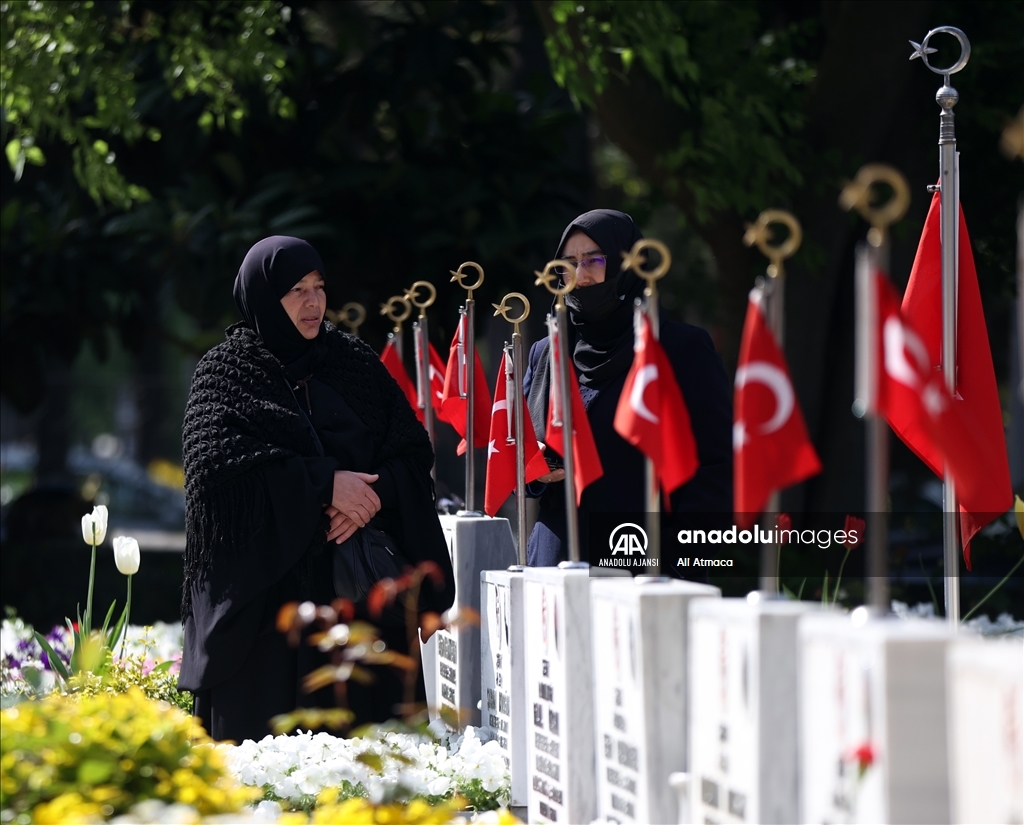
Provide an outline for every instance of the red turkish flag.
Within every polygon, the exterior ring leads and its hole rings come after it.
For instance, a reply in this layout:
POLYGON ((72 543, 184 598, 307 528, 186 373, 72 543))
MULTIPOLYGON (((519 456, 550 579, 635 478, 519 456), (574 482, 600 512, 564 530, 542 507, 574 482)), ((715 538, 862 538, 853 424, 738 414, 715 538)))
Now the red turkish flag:
POLYGON ((414 384, 406 371, 393 340, 389 340, 380 357, 381 361, 400 387, 420 422, 424 422, 424 413, 418 406, 418 395, 414 384))
MULTIPOLYGON (((495 515, 516 486, 516 442, 510 441, 508 408, 515 401, 507 398, 506 375, 508 355, 504 354, 500 366, 495 391, 491 417, 486 474, 484 510, 490 517, 495 515)), ((525 467, 525 483, 532 482, 549 471, 537 441, 530 417, 527 413, 524 417, 525 467)))
MULTIPOLYGON (((961 209, 959 216, 956 385, 950 408, 935 423, 917 415, 911 406, 899 406, 889 411, 888 419, 896 434, 941 478, 945 459, 955 480, 965 560, 970 570, 970 540, 985 524, 1011 507, 1012 499, 1008 459, 999 399, 978 282, 966 223, 961 209), (959 456, 967 439, 976 442, 970 455, 959 456)), ((903 320, 917 332, 927 356, 930 371, 941 377, 942 306, 941 283, 940 192, 933 196, 902 305, 903 320)))
POLYGON ((430 365, 429 369, 431 398, 433 409, 439 413, 439 419, 442 406, 446 369, 446 365, 432 344, 429 344, 429 351, 430 365))
POLYGON ((614 421, 614 430, 653 461, 664 492, 669 493, 693 477, 699 465, 696 443, 692 432, 689 414, 668 357, 655 337, 647 317, 642 317, 640 336, 633 363, 620 396, 614 421))
MULTIPOLYGON (((444 377, 440 416, 454 427, 463 440, 456 451, 460 455, 465 453, 466 419, 467 399, 460 395, 465 391, 467 374, 464 355, 460 366, 459 344, 465 341, 466 322, 465 315, 462 315, 451 344, 449 358, 444 377)), ((491 400, 478 350, 475 350, 474 391, 474 447, 487 446, 490 420, 491 400)))
MULTIPOLYGON (((572 442, 575 490, 578 506, 584 489, 603 475, 603 470, 593 437, 586 411, 581 398, 573 364, 571 358, 568 365, 573 427, 572 442)), ((560 375, 558 365, 559 359, 557 335, 552 335, 550 339, 550 351, 552 356, 551 381, 551 395, 549 399, 545 439, 546 445, 564 458, 563 426, 555 426, 554 421, 557 387, 560 375)))
POLYGON ((821 463, 809 438, 783 354, 763 315, 760 290, 751 290, 735 381, 733 442, 734 452, 734 495, 737 524, 744 529, 751 525, 774 491, 799 482, 821 471, 821 463))

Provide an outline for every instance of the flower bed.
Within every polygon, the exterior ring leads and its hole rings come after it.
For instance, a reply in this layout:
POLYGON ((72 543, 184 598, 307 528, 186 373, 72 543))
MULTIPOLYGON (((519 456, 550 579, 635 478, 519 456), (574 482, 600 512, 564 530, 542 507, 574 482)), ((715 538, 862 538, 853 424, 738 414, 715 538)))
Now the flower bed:
POLYGON ((324 733, 266 737, 258 742, 248 740, 239 745, 218 745, 228 769, 244 784, 261 790, 264 799, 294 810, 311 810, 323 789, 337 789, 340 799, 363 797, 374 803, 421 799, 434 803, 459 795, 478 811, 495 809, 509 804, 510 778, 497 742, 482 742, 473 728, 467 728, 465 735, 454 739, 446 746, 423 735, 388 731, 371 737, 344 739, 324 733))

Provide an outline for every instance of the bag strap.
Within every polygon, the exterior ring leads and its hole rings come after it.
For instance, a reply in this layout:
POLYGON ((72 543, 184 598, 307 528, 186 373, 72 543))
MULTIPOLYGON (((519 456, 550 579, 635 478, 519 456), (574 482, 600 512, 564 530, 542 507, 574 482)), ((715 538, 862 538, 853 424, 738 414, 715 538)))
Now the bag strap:
POLYGON ((290 382, 286 376, 282 376, 291 394, 302 417, 309 429, 318 452, 321 457, 325 457, 326 454, 321 441, 310 419, 295 394, 290 382))

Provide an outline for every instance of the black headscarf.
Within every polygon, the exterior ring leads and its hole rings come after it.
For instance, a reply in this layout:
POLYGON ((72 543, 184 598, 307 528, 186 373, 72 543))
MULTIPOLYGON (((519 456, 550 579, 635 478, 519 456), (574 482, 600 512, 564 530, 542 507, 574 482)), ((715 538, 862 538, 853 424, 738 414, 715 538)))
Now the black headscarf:
POLYGON ((233 295, 236 305, 246 322, 259 336, 268 350, 286 365, 307 360, 317 342, 324 338, 325 331, 322 323, 317 339, 308 340, 303 337, 281 304, 281 298, 306 275, 315 270, 324 276, 324 267, 320 256, 307 241, 287 236, 272 236, 259 241, 247 253, 240 267, 233 286, 233 295))
POLYGON ((582 386, 597 384, 627 371, 633 361, 633 301, 643 293, 644 281, 631 271, 622 272, 622 254, 629 251, 635 242, 643 237, 630 215, 616 210, 598 209, 580 215, 564 231, 555 255, 561 259, 570 234, 580 230, 595 242, 607 259, 605 282, 573 290, 565 299, 575 341, 573 360, 582 386))

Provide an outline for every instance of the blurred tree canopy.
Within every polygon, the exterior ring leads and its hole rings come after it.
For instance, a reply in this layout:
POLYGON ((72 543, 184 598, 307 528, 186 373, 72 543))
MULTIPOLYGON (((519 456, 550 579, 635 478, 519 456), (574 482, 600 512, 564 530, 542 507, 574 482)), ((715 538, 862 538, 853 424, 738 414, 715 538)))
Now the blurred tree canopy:
POLYGON ((585 208, 612 206, 633 210, 649 230, 673 234, 689 252, 671 277, 686 282, 706 262, 714 299, 707 319, 728 370, 734 368, 748 289, 767 263, 740 244, 745 224, 766 207, 788 207, 803 223, 806 241, 788 267, 786 348, 799 397, 826 470, 786 506, 854 509, 862 494, 861 426, 850 414, 853 357, 852 256, 864 225, 835 206, 839 188, 866 161, 889 162, 906 172, 914 189, 913 209, 894 234, 893 273, 904 282, 928 204, 924 186, 936 178, 939 77, 908 61, 910 44, 936 25, 959 25, 973 41, 971 63, 955 79, 964 209, 971 228, 998 374, 1005 375, 1016 200, 1022 184, 1020 169, 997 152, 999 133, 1024 99, 1024 5, 997 2, 804 0, 661 2, 594 0, 536 0, 531 4, 481 0, 326 2, 102 0, 69 3, 3 0, 2 131, 7 160, 0 196, 0 340, 5 355, 0 391, 24 411, 40 404, 48 364, 72 360, 86 341, 102 356, 112 328, 133 352, 159 339, 200 354, 235 317, 229 286, 248 245, 267 234, 297 234, 311 239, 325 259, 331 307, 359 299, 372 312, 366 334, 378 344, 385 325, 374 315, 377 303, 422 277, 440 287, 435 343, 445 343, 461 292, 448 283, 447 270, 470 258, 488 269, 483 301, 528 284, 531 269, 545 260, 566 221, 585 208), (190 322, 170 323, 173 304, 190 322))
MULTIPOLYGON (((236 318, 230 288, 239 262, 251 243, 269 234, 296 234, 312 240, 326 261, 330 306, 361 299, 375 319, 378 302, 423 277, 439 284, 439 306, 451 311, 462 293, 448 284, 448 270, 467 258, 486 263, 489 297, 508 283, 520 284, 575 211, 586 183, 586 154, 567 151, 567 142, 583 120, 551 80, 543 55, 542 34, 528 6, 523 21, 515 4, 475 2, 337 3, 133 2, 4 2, 3 139, 11 166, 3 185, 0 343, 6 353, 1 392, 24 411, 41 402, 48 359, 72 360, 86 340, 102 357, 111 328, 133 352, 153 338, 171 340, 197 355, 221 337, 221 329, 236 318), (192 321, 185 333, 165 323, 171 301, 192 321), (528 40, 535 45, 533 58, 521 55, 528 40)), ((434 324, 438 342, 452 332, 434 324)), ((372 337, 384 326, 370 321, 367 330, 372 337)))

